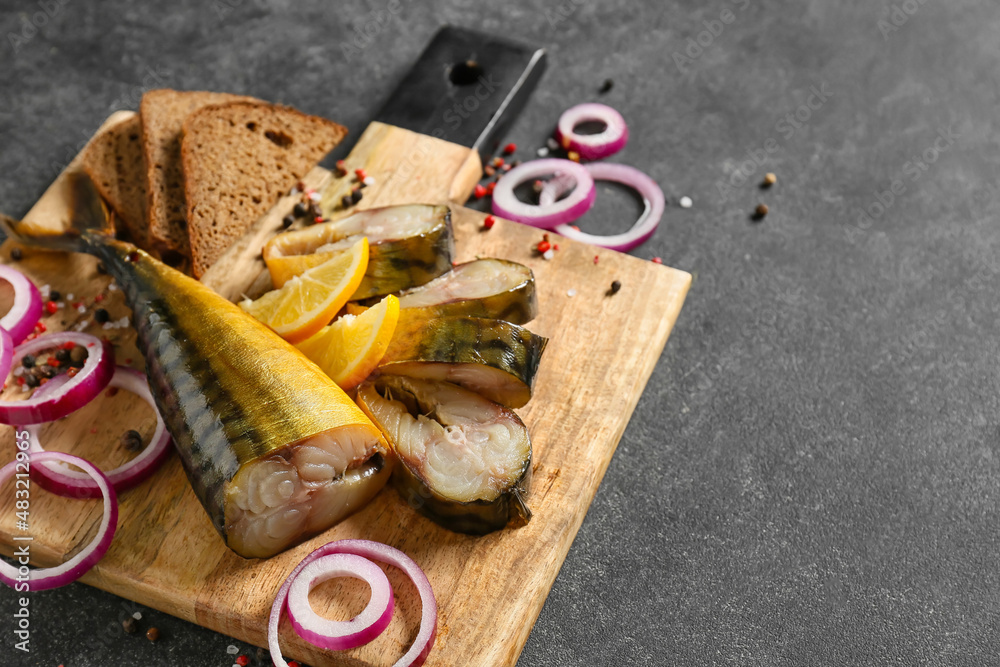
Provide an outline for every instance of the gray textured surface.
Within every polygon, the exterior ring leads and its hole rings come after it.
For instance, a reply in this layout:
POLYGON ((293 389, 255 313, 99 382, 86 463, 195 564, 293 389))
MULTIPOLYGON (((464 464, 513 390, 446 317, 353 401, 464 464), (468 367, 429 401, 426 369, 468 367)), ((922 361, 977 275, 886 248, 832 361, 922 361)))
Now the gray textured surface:
MULTIPOLYGON (((997 451, 998 218, 1000 7, 978 0, 871 2, 744 0, 638 2, 410 2, 350 61, 340 46, 389 3, 244 0, 220 17, 211 3, 68 2, 16 55, 7 38, 39 4, 4 0, 0 4, 0 210, 23 214, 85 138, 115 108, 135 107, 143 85, 229 90, 281 101, 343 121, 355 136, 440 23, 451 22, 510 34, 550 48, 550 70, 509 138, 526 147, 540 146, 563 108, 593 98, 605 77, 616 81, 605 99, 630 121, 634 139, 619 159, 648 171, 671 196, 691 195, 694 209, 669 208, 664 228, 637 252, 696 274, 690 297, 520 660, 520 665, 993 665, 1000 650, 1000 578, 996 565, 1000 533, 1000 458, 997 451), (673 57, 727 8, 732 20, 701 36, 707 46, 680 71, 673 57), (825 84, 829 95, 798 128, 783 120, 825 84), (898 195, 882 214, 859 222, 859 210, 873 206, 896 179, 898 195), (749 151, 767 156, 746 183, 734 176, 749 151), (755 187, 765 170, 776 172, 780 183, 767 193, 755 187), (772 212, 758 225, 748 219, 759 200, 772 212), (936 155, 930 148, 951 131, 951 145, 936 155), (724 197, 717 183, 738 183, 724 197)), ((229 665, 228 639, 147 609, 144 620, 165 630, 157 646, 115 630, 124 602, 83 585, 33 597, 34 652, 16 665, 229 665)), ((612 230, 627 226, 631 202, 611 191, 591 219, 593 228, 612 230)), ((0 590, 0 655, 9 655, 11 593, 0 590)))

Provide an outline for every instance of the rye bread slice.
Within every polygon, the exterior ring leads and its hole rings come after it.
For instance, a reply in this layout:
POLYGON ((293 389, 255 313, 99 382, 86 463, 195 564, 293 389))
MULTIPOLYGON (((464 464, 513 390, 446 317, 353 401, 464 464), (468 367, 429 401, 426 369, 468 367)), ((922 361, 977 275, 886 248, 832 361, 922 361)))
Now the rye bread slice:
POLYGON ((146 207, 146 180, 141 140, 142 134, 140 117, 136 114, 101 131, 89 144, 83 157, 83 168, 89 176, 100 194, 111 207, 131 240, 140 247, 147 248, 146 207))
POLYGON ((186 226, 183 173, 181 162, 181 138, 184 121, 192 113, 206 106, 236 101, 259 101, 253 98, 226 93, 198 91, 178 91, 167 89, 147 91, 141 99, 140 110, 143 133, 143 150, 146 168, 146 178, 149 243, 168 263, 177 264, 183 257, 191 257, 186 226))
POLYGON ((190 115, 185 122, 181 153, 184 170, 188 228, 195 277, 201 277, 216 260, 329 152, 346 136, 346 128, 329 120, 305 114, 291 107, 257 102, 234 102, 228 104, 206 107, 190 115))

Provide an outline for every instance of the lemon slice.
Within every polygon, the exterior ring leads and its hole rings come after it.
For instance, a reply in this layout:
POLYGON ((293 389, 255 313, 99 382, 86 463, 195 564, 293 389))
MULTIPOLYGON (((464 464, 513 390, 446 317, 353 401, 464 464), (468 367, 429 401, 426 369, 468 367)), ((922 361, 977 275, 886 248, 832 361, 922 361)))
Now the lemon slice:
POLYGON ((271 276, 273 285, 277 288, 282 287, 286 282, 310 269, 323 263, 340 253, 334 252, 313 253, 315 254, 274 257, 264 260, 271 276))
POLYGON ((347 250, 308 270, 287 282, 280 288, 266 293, 255 301, 245 300, 239 305, 248 313, 265 324, 291 343, 297 343, 305 340, 327 325, 355 291, 364 277, 368 261, 368 240, 363 238, 347 250))
POLYGON ((399 299, 390 294, 377 304, 358 315, 344 315, 305 341, 297 344, 298 349, 319 366, 345 391, 349 391, 366 379, 377 366, 386 352, 396 327, 399 314, 399 299))

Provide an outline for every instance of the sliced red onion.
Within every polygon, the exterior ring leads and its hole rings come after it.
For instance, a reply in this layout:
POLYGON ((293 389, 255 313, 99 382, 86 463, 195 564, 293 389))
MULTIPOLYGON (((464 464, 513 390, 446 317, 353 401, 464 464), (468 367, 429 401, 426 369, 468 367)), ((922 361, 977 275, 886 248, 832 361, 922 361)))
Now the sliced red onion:
POLYGON ((0 328, 0 377, 6 378, 10 371, 12 365, 14 346, 11 336, 6 329, 0 328))
POLYGON ((268 627, 268 641, 271 657, 276 667, 288 667, 280 652, 278 632, 281 615, 289 598, 289 592, 297 577, 310 563, 330 554, 351 554, 386 563, 400 569, 410 577, 420 596, 422 607, 421 625, 415 640, 406 653, 392 667, 416 667, 423 664, 432 647, 436 633, 437 605, 431 586, 424 573, 414 561, 401 551, 382 543, 366 540, 339 540, 327 544, 310 553, 290 574, 278 591, 272 606, 268 627))
POLYGON ((0 279, 10 283, 14 289, 14 302, 7 314, 0 318, 0 327, 8 331, 15 345, 20 344, 34 329, 41 316, 43 308, 42 300, 38 290, 32 282, 21 272, 6 265, 0 264, 0 279))
POLYGON ((25 562, 18 568, 0 560, 0 581, 13 588, 20 582, 26 582, 31 592, 60 587, 75 581, 88 571, 102 558, 109 548, 117 528, 118 510, 117 496, 109 480, 100 470, 84 459, 71 455, 58 452, 43 452, 30 455, 27 463, 16 460, 9 463, 0 470, 0 486, 13 475, 16 467, 24 468, 31 465, 48 461, 61 461, 79 467, 94 480, 100 489, 103 498, 104 514, 94 540, 73 557, 60 565, 50 568, 29 570, 25 562))
POLYGON ((57 332, 42 335, 15 348, 13 352, 12 366, 19 365, 23 356, 58 347, 68 342, 86 347, 89 356, 76 375, 54 390, 39 396, 37 391, 27 400, 0 401, 0 423, 22 425, 36 424, 55 420, 65 416, 86 404, 100 393, 109 383, 114 373, 114 356, 110 344, 90 335, 77 332, 57 332))
MULTIPOLYGON (((156 406, 144 374, 126 366, 116 366, 111 380, 108 386, 123 389, 139 396, 149 404, 156 416, 157 424, 149 445, 136 457, 106 474, 117 492, 121 492, 133 487, 150 476, 162 463, 170 453, 171 439, 164 422, 156 406)), ((75 497, 100 497, 100 488, 88 476, 60 463, 37 465, 38 482, 44 488, 54 493, 75 497)), ((45 451, 38 438, 39 425, 25 426, 31 453, 45 451)), ((60 375, 38 388, 34 395, 39 397, 56 390, 70 378, 60 375)))
POLYGON ((367 644, 379 636, 391 621, 394 605, 392 588, 383 570, 370 560, 354 554, 338 553, 327 555, 312 561, 298 574, 289 590, 287 609, 290 622, 298 635, 313 645, 330 650, 346 650, 367 644), (326 619, 315 613, 309 601, 309 591, 320 583, 334 577, 352 577, 366 581, 371 589, 370 600, 365 609, 353 619, 343 622, 326 619))
POLYGON ((507 219, 543 229, 552 229, 560 224, 573 221, 581 216, 591 208, 596 194, 592 177, 585 167, 573 161, 554 158, 526 162, 514 168, 497 182, 492 199, 492 207, 493 213, 507 219), (577 186, 566 198, 543 205, 534 205, 519 201, 514 192, 515 188, 524 182, 553 174, 568 176, 577 186))
POLYGON ((577 152, 582 160, 598 160, 609 156, 621 150, 627 143, 629 135, 628 128, 621 114, 611 107, 596 103, 585 103, 573 107, 564 112, 559 119, 556 131, 556 138, 565 150, 577 152), (597 134, 588 135, 578 134, 575 130, 575 126, 588 121, 597 121, 605 124, 605 129, 597 134))
MULTIPOLYGON (((567 224, 560 225, 553 230, 561 235, 574 240, 623 252, 633 249, 651 237, 660 223, 665 207, 665 199, 661 188, 648 176, 635 168, 620 164, 596 163, 585 166, 594 179, 618 182, 633 188, 644 198, 645 210, 629 231, 621 234, 605 236, 597 236, 582 232, 567 224)), ((547 182, 540 194, 540 201, 542 205, 556 200, 570 185, 564 178, 556 178, 547 182)))

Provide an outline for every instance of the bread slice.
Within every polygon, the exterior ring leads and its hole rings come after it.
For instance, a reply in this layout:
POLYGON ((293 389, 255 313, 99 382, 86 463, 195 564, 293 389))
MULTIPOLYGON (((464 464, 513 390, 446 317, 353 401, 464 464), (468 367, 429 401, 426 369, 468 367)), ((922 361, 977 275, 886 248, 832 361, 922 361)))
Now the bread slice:
POLYGON ((184 124, 182 151, 189 237, 195 277, 199 277, 244 233, 344 138, 347 129, 331 121, 308 115, 290 107, 257 102, 234 102, 228 104, 206 107, 190 115, 184 124))
POLYGON ((101 195, 114 211, 131 240, 140 247, 147 248, 146 207, 146 180, 141 140, 141 124, 139 114, 130 117, 102 130, 89 144, 83 156, 83 167, 101 195))
POLYGON ((190 257, 190 251, 186 226, 183 175, 181 163, 181 138, 184 120, 193 112, 206 106, 242 100, 258 102, 255 98, 224 93, 197 91, 178 91, 167 89, 159 89, 146 92, 141 99, 140 112, 143 131, 143 151, 145 160, 148 218, 148 233, 150 245, 169 263, 176 264, 184 257, 190 257))

